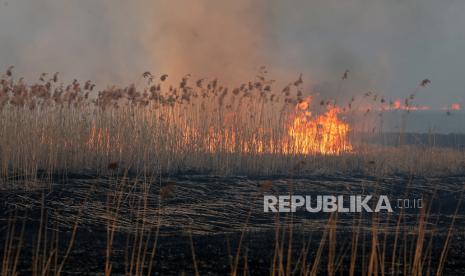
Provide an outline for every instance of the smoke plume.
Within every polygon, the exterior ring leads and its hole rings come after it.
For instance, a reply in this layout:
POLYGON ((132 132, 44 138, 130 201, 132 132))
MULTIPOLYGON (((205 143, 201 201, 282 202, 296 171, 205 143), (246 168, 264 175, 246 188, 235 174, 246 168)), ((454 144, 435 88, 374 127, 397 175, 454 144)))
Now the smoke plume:
POLYGON ((346 97, 371 91, 383 94, 392 99, 405 97, 415 89, 419 81, 425 78, 431 79, 431 86, 419 95, 420 103, 439 107, 447 106, 454 102, 464 104, 463 68, 465 64, 465 27, 465 3, 461 0, 395 0, 391 1, 377 0, 306 0, 284 1, 279 0, 233 1, 203 0, 141 0, 137 1, 117 0, 33 0, 0 0, 0 69, 15 65, 15 71, 34 82, 41 72, 60 72, 63 79, 90 79, 102 84, 124 84, 140 81, 141 72, 150 71, 156 75, 167 73, 172 81, 189 73, 197 77, 217 77, 226 82, 235 83, 252 79, 261 65, 267 66, 272 78, 285 82, 294 80, 302 72, 307 91, 319 92, 323 97, 346 97), (350 70, 348 80, 341 85, 341 75, 346 69, 350 70))

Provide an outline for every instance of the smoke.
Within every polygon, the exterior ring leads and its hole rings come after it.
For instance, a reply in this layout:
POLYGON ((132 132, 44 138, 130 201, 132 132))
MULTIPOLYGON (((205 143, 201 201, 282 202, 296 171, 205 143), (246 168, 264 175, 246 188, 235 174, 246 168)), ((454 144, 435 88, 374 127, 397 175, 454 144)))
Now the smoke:
POLYGON ((10 65, 14 65, 17 73, 31 80, 35 80, 43 72, 60 72, 63 78, 71 79, 75 78, 96 80, 102 82, 110 82, 122 83, 137 76, 141 69, 149 64, 144 59, 143 47, 134 30, 137 24, 137 18, 126 18, 127 4, 121 5, 115 1, 93 1, 89 0, 75 1, 43 0, 38 1, 16 0, 9 2, 4 2, 0 9, 0 65, 4 68, 10 65))
POLYGON ((94 1, 90 0, 75 1, 45 0, 36 1, 17 0, 0 6, 1 65, 5 67, 11 64, 15 65, 21 74, 26 73, 28 77, 35 77, 41 73, 58 71, 70 76, 74 74, 83 78, 96 79, 101 82, 120 83, 137 80, 137 76, 147 70, 157 74, 168 73, 172 79, 181 77, 189 73, 194 74, 199 77, 218 77, 225 81, 238 81, 250 78, 250 73, 256 73, 259 67, 266 62, 265 36, 267 23, 265 19, 266 8, 265 1, 249 1, 245 0, 227 1, 204 0, 194 1, 172 0, 161 0, 157 1, 143 0, 137 2, 117 0, 94 1))
POLYGON ((429 78, 432 82, 430 87, 422 90, 418 96, 418 100, 437 107, 449 104, 453 101, 464 101, 463 70, 465 63, 465 56, 460 49, 465 49, 465 17, 459 15, 465 12, 465 2, 457 0, 436 1, 432 0, 344 0, 296 0, 291 2, 274 0, 275 11, 275 25, 279 26, 280 32, 273 37, 282 53, 274 63, 283 70, 294 71, 303 71, 317 81, 311 87, 325 97, 348 97, 355 94, 359 95, 369 91, 385 95, 388 99, 404 98, 414 90, 422 79, 429 78), (340 78, 345 69, 350 69, 349 79, 341 85, 340 78))
POLYGON ((461 0, 389 0, 306 0, 284 1, 279 0, 233 1, 201 0, 141 0, 137 1, 117 0, 36 0, 0 0, 0 69, 14 64, 18 73, 34 81, 40 73, 59 71, 64 78, 91 79, 104 84, 125 84, 138 81, 142 72, 150 71, 156 75, 167 73, 172 81, 189 73, 197 77, 217 77, 226 82, 235 83, 252 79, 262 64, 268 67, 272 78, 285 82, 293 80, 302 72, 307 91, 319 92, 324 98, 343 97, 373 91, 393 99, 405 97, 415 89, 419 81, 425 78, 431 79, 432 84, 419 95, 424 104, 446 106, 454 102, 465 104, 463 97, 463 75, 465 40, 465 3, 461 0), (340 77, 346 69, 350 70, 349 79, 341 84, 340 77))
POLYGON ((244 0, 228 1, 206 0, 195 1, 171 0, 162 0, 153 5, 154 12, 154 24, 148 32, 152 34, 151 40, 145 43, 149 46, 146 50, 151 53, 157 68, 161 68, 170 75, 183 75, 189 73, 199 76, 218 77, 225 81, 239 82, 251 78, 251 73, 256 73, 259 67, 265 64, 267 52, 266 43, 267 23, 265 1, 252 1, 244 0))

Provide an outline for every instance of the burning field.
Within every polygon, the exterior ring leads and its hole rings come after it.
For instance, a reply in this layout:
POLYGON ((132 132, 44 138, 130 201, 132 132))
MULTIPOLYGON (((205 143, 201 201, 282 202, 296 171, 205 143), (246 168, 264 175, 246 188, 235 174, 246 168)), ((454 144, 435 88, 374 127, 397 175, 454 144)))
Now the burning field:
MULTIPOLYGON (((417 92, 430 83, 427 79, 420 82, 417 91, 400 102, 370 92, 337 104, 335 99, 324 99, 304 88, 302 76, 279 89, 263 67, 256 77, 235 87, 223 85, 216 79, 193 79, 189 74, 174 84, 166 74, 155 75, 145 71, 137 85, 99 89, 91 81, 62 84, 59 74, 42 74, 38 83, 29 84, 8 68, 0 83, 0 108, 1 214, 2 275, 110 274, 143 275, 159 274, 304 275, 328 274, 369 275, 460 275, 465 265, 461 253, 465 247, 463 204, 465 156, 462 135, 448 136, 432 133, 421 135, 408 132, 408 116, 420 109, 413 104, 417 92), (333 196, 368 196, 376 198, 383 195, 391 199, 392 212, 360 212, 344 211, 344 202, 338 211, 310 213, 304 209, 274 213, 266 209, 266 196, 333 196), (385 132, 378 124, 388 112, 400 112, 401 130, 393 133, 385 132)), ((460 115, 460 105, 453 104, 442 116, 460 115)), ((347 80, 347 71, 340 81, 341 87, 347 80)))
MULTIPOLYGON (((399 107, 397 102, 387 103, 383 95, 374 95, 370 92, 352 99, 346 104, 336 105, 335 101, 317 99, 308 91, 304 91, 302 77, 278 90, 262 71, 255 79, 233 88, 221 85, 218 80, 191 80, 188 75, 175 85, 167 83, 168 75, 154 76, 149 72, 143 73, 141 86, 113 87, 97 91, 93 82, 80 83, 76 80, 67 85, 60 82, 58 73, 50 75, 42 74, 39 83, 30 85, 21 78, 15 79, 10 68, 1 80, 0 94, 2 127, 1 142, 1 170, 4 177, 35 178, 39 175, 72 172, 106 173, 113 168, 137 174, 159 174, 188 172, 232 174, 267 175, 287 174, 295 166, 306 172, 345 172, 430 174, 461 173, 464 158, 460 135, 455 136, 455 142, 437 146, 430 141, 440 139, 440 134, 431 133, 427 139, 417 137, 417 145, 403 141, 409 136, 406 126, 408 116, 416 109, 412 102, 414 94, 405 99, 405 105, 399 107), (367 137, 392 137, 392 133, 385 133, 379 125, 384 115, 392 110, 402 112, 401 125, 397 143, 376 142, 366 143, 367 137), (404 158, 398 160, 397 153, 405 153, 404 158)), ((460 110, 444 112, 444 118, 454 112, 461 116, 460 110)))
POLYGON ((465 62, 465 1, 408 0, 404 1, 367 0, 240 0, 228 1, 206 0, 79 0, 0 0, 0 275, 58 276, 63 275, 270 275, 274 276, 369 275, 465 275, 465 106, 463 70, 465 62))

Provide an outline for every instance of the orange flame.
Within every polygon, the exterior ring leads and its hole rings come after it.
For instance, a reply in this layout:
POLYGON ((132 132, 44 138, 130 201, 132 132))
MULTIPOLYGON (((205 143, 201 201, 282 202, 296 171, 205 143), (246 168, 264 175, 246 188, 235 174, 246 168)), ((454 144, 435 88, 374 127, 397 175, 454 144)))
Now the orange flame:
POLYGON ((402 107, 402 105, 401 100, 398 99, 394 101, 393 105, 393 109, 401 109, 402 107))
MULTIPOLYGON (((341 111, 338 107, 328 105, 326 112, 314 117, 310 111, 311 96, 297 105, 288 122, 284 127, 284 133, 271 128, 259 127, 252 132, 248 131, 242 132, 238 125, 234 124, 235 113, 227 113, 221 127, 210 126, 206 129, 198 128, 188 123, 172 122, 173 127, 172 132, 181 139, 177 140, 175 147, 180 150, 193 150, 198 152, 217 153, 294 154, 313 155, 317 154, 332 155, 337 155, 347 152, 352 152, 352 146, 349 139, 350 128, 348 124, 340 120, 338 116, 341 111)), ((124 146, 121 142, 117 133, 111 133, 109 128, 97 126, 93 124, 86 142, 87 148, 109 153, 111 149, 116 147, 122 154, 124 146)))
POLYGON ((451 110, 457 111, 461 110, 461 105, 458 103, 454 103, 452 104, 451 105, 451 110))
POLYGON ((296 113, 288 129, 289 140, 286 146, 288 152, 299 154, 339 154, 352 151, 352 147, 348 136, 350 129, 349 125, 338 118, 340 111, 339 107, 329 107, 325 114, 314 117, 308 109, 311 102, 310 97, 296 106, 296 113))
POLYGON ((391 103, 390 109, 397 110, 417 111, 431 110, 431 106, 427 105, 409 105, 405 103, 405 100, 403 101, 399 99, 396 99, 395 101, 391 103))
POLYGON ((90 129, 90 132, 86 142, 87 148, 90 150, 98 151, 102 151, 108 154, 112 148, 116 148, 121 153, 123 149, 123 145, 120 141, 119 136, 111 134, 109 128, 105 128, 97 127, 94 123, 90 129))

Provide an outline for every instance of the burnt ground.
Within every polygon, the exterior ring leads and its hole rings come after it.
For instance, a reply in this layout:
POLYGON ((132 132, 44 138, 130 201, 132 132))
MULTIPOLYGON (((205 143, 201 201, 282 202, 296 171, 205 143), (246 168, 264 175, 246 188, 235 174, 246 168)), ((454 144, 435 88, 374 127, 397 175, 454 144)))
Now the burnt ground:
POLYGON ((21 242, 18 269, 22 274, 30 274, 34 257, 41 259, 43 266, 55 248, 59 258, 51 257, 49 267, 52 272, 64 257, 76 225, 75 239, 63 268, 64 274, 100 274, 104 272, 108 225, 114 222, 115 232, 111 253, 112 272, 119 275, 128 272, 133 254, 139 250, 138 233, 144 233, 144 240, 150 232, 149 242, 142 244, 142 252, 147 244, 147 253, 151 252, 154 234, 159 231, 152 273, 162 275, 194 274, 192 248, 200 275, 220 275, 229 273, 234 262, 239 242, 243 236, 238 264, 239 275, 247 271, 253 275, 270 273, 276 242, 276 229, 286 229, 285 236, 278 236, 283 242, 286 259, 289 240, 292 244, 292 263, 294 267, 304 259, 311 264, 316 259, 320 242, 324 239, 318 273, 326 274, 330 239, 335 243, 335 270, 344 274, 349 270, 353 233, 358 233, 359 240, 357 249, 356 274, 366 273, 374 229, 378 230, 377 243, 385 252, 386 275, 392 267, 397 274, 408 273, 418 237, 418 224, 421 208, 397 208, 397 199, 408 199, 410 203, 422 197, 427 216, 424 236, 424 269, 435 272, 450 229, 451 237, 444 270, 444 275, 463 275, 465 271, 465 202, 459 205, 465 181, 465 176, 431 177, 396 175, 377 178, 360 175, 330 175, 287 177, 226 177, 193 174, 189 175, 165 176, 152 181, 143 181, 135 176, 127 177, 116 176, 100 177, 82 174, 37 181, 9 180, 1 185, 0 246, 3 255, 9 225, 15 225, 13 248, 21 242), (294 195, 387 195, 393 206, 393 213, 338 213, 335 221, 336 229, 333 236, 328 237, 329 213, 310 213, 300 210, 291 216, 284 214, 263 213, 263 195, 287 195, 291 190, 294 195), (38 251, 38 233, 42 233, 41 245, 38 251), (289 239, 289 227, 292 223, 293 239, 289 239), (24 230, 23 239, 19 239, 23 222, 24 230), (397 249, 396 260, 392 258, 395 245, 397 249), (53 243, 58 232, 58 247, 53 243))

